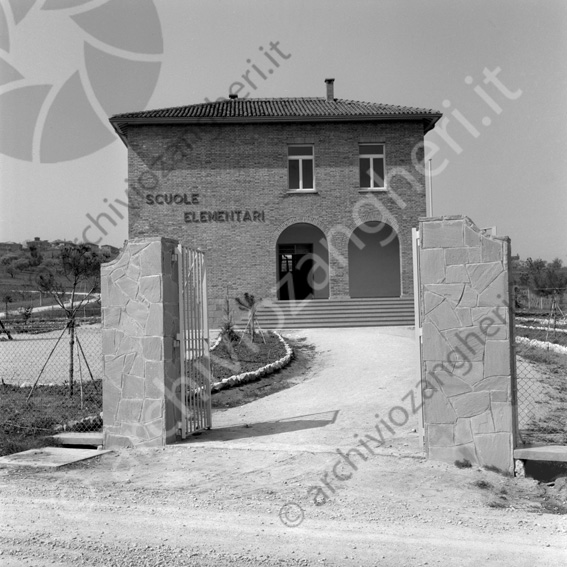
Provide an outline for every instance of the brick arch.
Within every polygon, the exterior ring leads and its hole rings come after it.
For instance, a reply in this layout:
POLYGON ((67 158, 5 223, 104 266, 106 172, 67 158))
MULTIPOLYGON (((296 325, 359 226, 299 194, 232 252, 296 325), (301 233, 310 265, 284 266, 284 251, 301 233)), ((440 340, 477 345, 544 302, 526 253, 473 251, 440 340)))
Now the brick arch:
POLYGON ((324 235, 327 240, 327 231, 316 217, 308 215, 303 216, 291 216, 280 223, 277 227, 272 230, 270 242, 272 250, 277 244, 277 242, 282 232, 289 227, 295 224, 303 223, 312 225, 319 229, 324 235))
POLYGON ((355 230, 365 224, 372 222, 383 223, 386 227, 390 227, 395 235, 398 239, 400 243, 400 247, 402 241, 400 235, 399 226, 397 227, 393 224, 386 221, 382 217, 378 217, 372 218, 365 219, 361 222, 354 226, 353 222, 353 228, 349 230, 349 242, 355 230))
POLYGON ((358 225, 353 222, 349 223, 349 237, 348 241, 350 241, 355 230, 360 226, 368 222, 374 222, 383 223, 386 225, 391 227, 398 238, 400 253, 400 262, 402 259, 402 253, 405 248, 405 243, 401 233, 399 219, 390 214, 385 216, 378 210, 374 209, 358 216, 358 225))
MULTIPOLYGON (((354 231, 361 225, 368 222, 383 222, 393 228, 401 243, 400 233, 400 229, 398 220, 393 214, 383 215, 381 211, 374 206, 373 208, 364 208, 356 211, 356 217, 352 216, 347 222, 336 223, 329 226, 324 232, 328 241, 333 241, 340 245, 347 246, 354 231)), ((317 225, 316 223, 311 223, 317 225)))

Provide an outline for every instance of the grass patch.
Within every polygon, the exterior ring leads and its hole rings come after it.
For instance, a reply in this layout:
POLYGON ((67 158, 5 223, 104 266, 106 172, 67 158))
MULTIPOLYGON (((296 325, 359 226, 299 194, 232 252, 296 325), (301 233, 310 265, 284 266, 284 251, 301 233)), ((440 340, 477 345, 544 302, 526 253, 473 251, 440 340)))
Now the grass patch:
POLYGON ((286 340, 293 350, 293 357, 291 363, 286 367, 256 381, 214 392, 212 398, 212 409, 220 410, 243 405, 294 386, 308 379, 311 375, 311 368, 317 363, 318 357, 315 347, 307 342, 305 338, 292 339, 286 338, 286 340))
MULTIPOLYGON (((521 428, 522 440, 526 443, 556 443, 563 444, 567 443, 567 423, 565 419, 565 414, 567 410, 567 355, 543 348, 519 343, 516 347, 516 352, 519 357, 516 364, 518 375, 518 394, 519 412, 532 416, 521 428), (535 371, 523 364, 522 358, 535 366, 535 371)), ((531 339, 545 340, 545 331, 529 329, 517 328, 515 334, 531 339)), ((567 345, 567 333, 555 333, 551 331, 548 336, 548 341, 563 345, 567 345)))
POLYGON ((80 386, 76 383, 74 396, 70 399, 67 387, 62 385, 49 386, 43 385, 37 387, 28 403, 26 399, 30 391, 30 387, 21 388, 17 386, 4 384, 0 385, 0 456, 51 444, 49 437, 58 432, 58 427, 71 424, 68 430, 83 431, 100 429, 101 421, 81 422, 85 418, 99 414, 102 409, 102 384, 100 380, 83 384, 83 407, 81 407, 80 386))
POLYGON ((271 332, 264 332, 265 343, 258 333, 253 343, 248 335, 244 335, 241 341, 235 341, 223 340, 211 353, 211 370, 214 382, 242 373, 254 371, 268 364, 275 362, 286 355, 285 347, 276 335, 271 332))
POLYGON ((561 354, 557 352, 536 347, 529 347, 526 345, 517 344, 516 347, 516 351, 519 356, 537 364, 544 364, 549 368, 547 368, 552 374, 567 375, 567 356, 561 354))

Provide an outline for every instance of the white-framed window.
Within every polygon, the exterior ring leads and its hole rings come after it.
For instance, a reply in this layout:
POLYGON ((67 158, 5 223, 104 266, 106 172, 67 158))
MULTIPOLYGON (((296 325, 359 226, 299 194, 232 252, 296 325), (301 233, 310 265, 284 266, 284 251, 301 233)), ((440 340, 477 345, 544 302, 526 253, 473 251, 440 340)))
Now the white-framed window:
POLYGON ((291 191, 314 191, 314 149, 313 145, 288 145, 288 189, 291 191))
POLYGON ((385 145, 378 143, 367 143, 363 144, 359 144, 359 159, 360 181, 360 189, 373 190, 385 189, 385 145))

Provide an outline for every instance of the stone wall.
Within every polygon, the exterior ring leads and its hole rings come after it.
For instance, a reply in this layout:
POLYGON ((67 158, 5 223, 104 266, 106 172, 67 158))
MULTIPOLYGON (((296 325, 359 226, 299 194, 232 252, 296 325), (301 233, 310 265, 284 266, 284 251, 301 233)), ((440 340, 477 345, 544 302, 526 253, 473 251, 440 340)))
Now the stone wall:
POLYGON ((131 239, 116 259, 102 266, 101 275, 102 308, 104 448, 114 448, 128 446, 160 446, 175 440, 178 417, 175 394, 176 378, 180 376, 179 352, 174 343, 179 327, 177 263, 172 260, 177 241, 161 238, 131 239))
POLYGON ((515 436, 515 385, 513 379, 512 321, 509 306, 509 273, 510 239, 483 234, 466 216, 420 219, 420 301, 422 328, 422 349, 425 447, 429 458, 448 462, 463 461, 496 468, 510 474, 513 470, 513 451, 515 436))

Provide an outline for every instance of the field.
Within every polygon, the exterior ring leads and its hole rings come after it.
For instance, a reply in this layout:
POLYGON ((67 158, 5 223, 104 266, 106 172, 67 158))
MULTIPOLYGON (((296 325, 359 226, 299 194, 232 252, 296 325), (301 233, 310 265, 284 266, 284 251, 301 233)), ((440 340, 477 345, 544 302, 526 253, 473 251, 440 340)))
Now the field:
POLYGON ((565 418, 567 407, 567 332, 565 321, 551 326, 544 317, 532 317, 526 318, 520 317, 516 318, 516 336, 518 407, 519 423, 522 439, 526 443, 538 443, 567 444, 567 422, 565 418))
MULTIPOLYGON (((50 384, 63 385, 68 379, 69 357, 70 356, 68 331, 64 331, 65 321, 49 323, 51 330, 42 333, 10 331, 14 340, 7 340, 4 334, 0 340, 0 356, 1 364, 0 376, 4 384, 32 384, 39 378, 38 384, 50 384)), ((94 379, 102 379, 102 348, 100 323, 76 327, 76 333, 94 379)), ((79 359, 78 355, 79 349, 76 343, 75 348, 75 378, 78 382, 81 371, 85 380, 91 379, 83 358, 79 359)), ((37 331, 37 327, 31 326, 28 329, 37 331)))
POLYGON ((78 357, 79 347, 75 342, 74 371, 74 393, 71 398, 68 386, 69 374, 69 335, 62 320, 15 324, 8 322, 13 340, 8 340, 4 334, 0 339, 0 455, 16 452, 53 443, 50 437, 59 427, 84 431, 101 426, 100 415, 102 408, 102 352, 100 324, 81 325, 75 330, 93 376, 92 379, 83 357, 78 357), (96 423, 85 419, 99 416, 96 423), (33 386, 37 381, 37 386, 28 401, 33 386))

